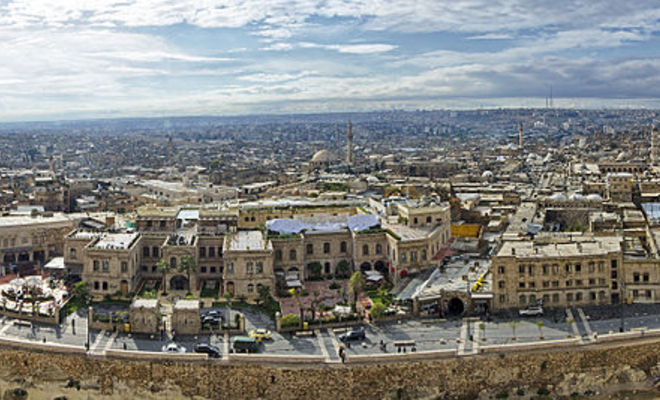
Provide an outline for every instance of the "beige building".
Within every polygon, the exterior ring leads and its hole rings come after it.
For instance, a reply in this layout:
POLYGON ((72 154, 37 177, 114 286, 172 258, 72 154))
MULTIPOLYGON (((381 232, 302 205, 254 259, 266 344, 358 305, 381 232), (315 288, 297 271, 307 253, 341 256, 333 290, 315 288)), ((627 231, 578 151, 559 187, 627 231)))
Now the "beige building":
POLYGON ((173 312, 171 318, 171 329, 177 334, 198 334, 201 330, 200 305, 198 300, 178 300, 173 307, 173 312))
POLYGON ((500 249, 493 258, 491 267, 494 298, 493 303, 494 309, 519 308, 536 305, 539 300, 547 307, 564 307, 586 305, 618 303, 620 296, 620 275, 623 269, 622 262, 621 238, 616 236, 595 237, 590 235, 575 235, 575 236, 540 238, 534 241, 505 241, 500 249))
POLYGON ((263 285, 274 289, 273 252, 272 243, 265 238, 261 231, 238 231, 227 236, 224 243, 223 253, 224 263, 223 277, 224 293, 230 292, 236 297, 243 297, 252 299, 258 296, 258 286, 263 285))
POLYGON ((94 296, 112 295, 116 293, 126 294, 134 291, 138 282, 139 249, 140 233, 105 233, 93 239, 83 248, 83 266, 82 279, 88 283, 90 294, 94 296))
POLYGON ((129 320, 132 333, 142 333, 149 334, 158 332, 161 327, 160 312, 160 307, 157 299, 135 299, 130 306, 129 315, 129 320))

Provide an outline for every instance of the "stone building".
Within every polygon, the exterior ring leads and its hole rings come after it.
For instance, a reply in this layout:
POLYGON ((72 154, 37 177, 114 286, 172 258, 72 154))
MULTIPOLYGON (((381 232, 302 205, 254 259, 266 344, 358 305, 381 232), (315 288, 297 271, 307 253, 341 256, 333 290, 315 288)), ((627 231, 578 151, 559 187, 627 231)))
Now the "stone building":
POLYGON ((621 237, 615 236, 606 236, 576 235, 563 237, 539 238, 535 240, 515 241, 505 241, 492 260, 491 272, 494 297, 493 302, 493 309, 522 308, 542 302, 548 307, 569 307, 574 306, 617 303, 620 298, 620 275, 623 269, 622 262, 621 237))
POLYGON ((198 300, 178 300, 173 307, 173 312, 171 318, 171 329, 177 334, 198 334, 201 330, 200 305, 198 300))
POLYGON ((224 293, 231 293, 236 297, 243 297, 252 299, 258 296, 258 287, 261 285, 274 288, 273 255, 272 243, 265 238, 261 231, 241 231, 228 235, 224 243, 223 255, 224 261, 223 279, 224 293))
POLYGON ((160 312, 160 307, 157 299, 138 299, 133 300, 129 310, 129 320, 132 333, 144 333, 149 334, 158 332, 161 327, 160 312))
POLYGON ((35 213, 31 215, 11 215, 0 217, 0 264, 7 273, 12 267, 16 266, 18 272, 25 273, 43 265, 54 257, 64 255, 64 247, 65 237, 74 227, 75 223, 73 219, 63 214, 45 214, 35 213))
POLYGON ((139 249, 140 233, 104 233, 98 237, 92 239, 83 249, 83 264, 82 279, 88 283, 90 294, 96 296, 111 295, 117 293, 124 295, 134 291, 138 282, 139 249))

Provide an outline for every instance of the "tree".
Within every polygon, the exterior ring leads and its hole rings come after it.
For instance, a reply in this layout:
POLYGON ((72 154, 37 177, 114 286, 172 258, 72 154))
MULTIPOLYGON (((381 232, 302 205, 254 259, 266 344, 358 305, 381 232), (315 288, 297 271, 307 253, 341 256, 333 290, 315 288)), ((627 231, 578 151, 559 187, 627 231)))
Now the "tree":
POLYGON ((186 255, 182 257, 182 259, 179 268, 179 272, 185 272, 187 276, 188 282, 188 294, 191 294, 190 281, 190 274, 196 272, 196 265, 194 260, 190 255, 186 255))
POLYGON ((87 282, 80 281, 74 284, 73 291, 74 295, 78 298, 80 303, 85 306, 87 306, 89 302, 89 288, 87 282))
POLYGON ((320 297, 320 292, 318 291, 314 291, 313 293, 313 297, 314 297, 311 303, 312 319, 312 320, 316 320, 316 311, 319 305, 321 304, 322 300, 320 297))
POLYGON ((381 318, 381 317, 385 315, 386 307, 382 302, 378 300, 373 305, 369 311, 369 314, 372 319, 373 320, 377 320, 381 318))
POLYGON ((353 300, 353 307, 355 308, 358 299, 358 295, 363 289, 365 285, 365 280, 363 274, 359 271, 355 271, 352 275, 349 281, 349 288, 353 294, 354 299, 353 300))
POLYGON ((161 258, 157 264, 157 271, 162 277, 162 294, 166 296, 166 276, 170 269, 170 264, 163 258, 161 258))
POLYGON ((516 321, 513 321, 509 322, 509 324, 512 329, 512 340, 516 340, 516 328, 518 324, 518 322, 516 321))
POLYGON ((318 278, 321 276, 322 270, 322 266, 320 262, 316 261, 309 263, 308 267, 312 278, 318 278))
POLYGON ((338 263, 337 268, 337 276, 340 277, 345 278, 349 276, 350 274, 350 263, 346 260, 342 260, 338 263))
MULTIPOLYGON (((301 298, 302 290, 299 288, 292 288, 291 290, 290 288, 290 292, 294 297, 299 307, 300 317, 299 316, 300 323, 301 325, 304 318, 304 311, 302 302, 301 298)), ((302 327, 302 325, 299 326, 302 327)))
POLYGON ((281 326, 282 328, 286 328, 300 326, 301 322, 300 317, 294 314, 287 314, 281 317, 281 326))
POLYGON ((542 341, 543 337, 543 334, 542 329, 544 325, 544 322, 542 321, 537 321, 537 323, 536 323, 539 330, 539 337, 542 341))

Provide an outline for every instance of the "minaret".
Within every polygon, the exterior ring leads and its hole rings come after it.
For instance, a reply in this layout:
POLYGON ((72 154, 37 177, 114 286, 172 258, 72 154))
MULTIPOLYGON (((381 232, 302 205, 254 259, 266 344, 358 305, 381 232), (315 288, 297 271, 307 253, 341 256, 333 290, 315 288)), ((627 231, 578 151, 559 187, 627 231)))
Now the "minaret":
POLYGON ((353 141, 352 124, 350 120, 349 121, 348 123, 347 142, 346 162, 350 167, 353 163, 353 141))
POLYGON ((518 145, 521 150, 523 147, 523 125, 521 121, 519 124, 519 141, 518 145))
POLYGON ((651 138, 651 145, 650 158, 651 166, 657 166, 658 162, 658 133, 659 133, 658 129, 657 122, 654 121, 652 125, 651 138))

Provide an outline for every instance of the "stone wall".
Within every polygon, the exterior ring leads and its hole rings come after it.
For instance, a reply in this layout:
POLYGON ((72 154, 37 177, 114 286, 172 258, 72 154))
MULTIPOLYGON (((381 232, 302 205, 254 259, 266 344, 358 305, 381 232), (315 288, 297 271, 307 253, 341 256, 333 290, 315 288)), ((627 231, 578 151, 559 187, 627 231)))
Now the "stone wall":
POLYGON ((0 385, 38 390, 40 384, 47 382, 59 389, 51 391, 54 397, 68 393, 64 387, 69 380, 81 383, 82 388, 95 398, 130 389, 133 396, 147 392, 142 398, 157 398, 174 390, 184 396, 198 396, 211 399, 292 399, 303 398, 326 399, 355 399, 474 398, 483 393, 511 392, 513 387, 526 387, 529 394, 545 387, 554 393, 565 391, 582 393, 588 389, 597 390, 608 384, 647 381, 659 373, 660 342, 657 338, 634 342, 577 349, 559 349, 536 352, 506 354, 486 354, 478 356, 414 362, 386 362, 370 364, 276 366, 241 363, 226 364, 220 361, 193 362, 126 360, 22 351, 4 347, 0 348, 0 385))

